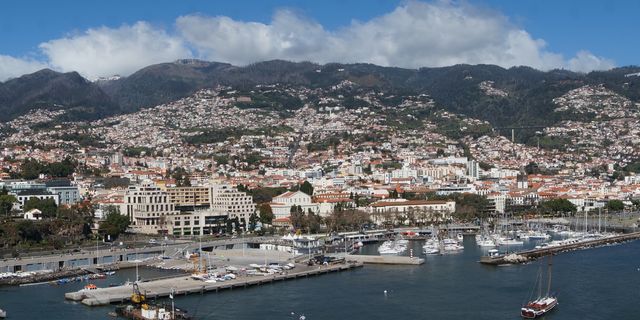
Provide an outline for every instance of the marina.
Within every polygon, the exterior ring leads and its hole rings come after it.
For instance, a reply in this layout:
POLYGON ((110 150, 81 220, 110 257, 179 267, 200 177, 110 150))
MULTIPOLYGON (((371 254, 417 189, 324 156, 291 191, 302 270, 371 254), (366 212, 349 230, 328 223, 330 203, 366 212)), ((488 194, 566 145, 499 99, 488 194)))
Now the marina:
POLYGON ((548 246, 515 252, 507 254, 482 256, 479 262, 483 264, 494 265, 499 265, 517 263, 525 263, 544 256, 558 254, 558 253, 595 247, 602 246, 640 239, 640 232, 634 232, 634 233, 611 236, 592 240, 571 242, 562 245, 548 246))

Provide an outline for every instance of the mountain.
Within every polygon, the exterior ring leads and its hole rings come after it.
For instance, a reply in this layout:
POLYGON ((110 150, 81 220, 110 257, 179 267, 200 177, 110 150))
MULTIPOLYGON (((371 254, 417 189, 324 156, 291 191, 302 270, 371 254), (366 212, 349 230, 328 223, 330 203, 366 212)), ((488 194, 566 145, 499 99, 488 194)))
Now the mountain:
POLYGON ((126 112, 133 112, 145 107, 149 107, 176 100, 185 97, 202 88, 213 86, 218 75, 229 69, 237 68, 229 64, 194 60, 181 60, 171 63, 165 63, 148 66, 128 76, 112 81, 97 81, 98 86, 126 112))
POLYGON ((49 109, 53 110, 63 108, 67 110, 66 117, 70 120, 80 120, 97 118, 121 112, 117 104, 113 103, 110 97, 106 94, 96 85, 88 81, 76 72, 61 73, 45 69, 26 75, 0 83, 0 120, 7 121, 35 109, 49 109))
POLYGON ((640 67, 627 67, 584 74, 561 70, 541 71, 526 67, 515 67, 507 69, 493 65, 456 65, 448 67, 411 69, 378 66, 370 64, 342 64, 334 63, 322 65, 308 62, 297 63, 279 60, 261 62, 242 67, 233 66, 229 64, 188 59, 148 66, 128 76, 113 80, 104 80, 93 83, 87 81, 75 72, 62 74, 49 70, 44 70, 0 84, 0 120, 8 120, 35 108, 70 108, 70 118, 93 118, 122 112, 126 113, 183 98, 202 88, 226 85, 249 90, 257 84, 283 84, 313 88, 333 86, 347 80, 366 88, 385 91, 400 96, 407 94, 429 94, 440 109, 488 121, 495 127, 526 126, 546 126, 577 115, 554 111, 553 99, 582 86, 603 84, 606 88, 636 102, 640 100, 640 67))

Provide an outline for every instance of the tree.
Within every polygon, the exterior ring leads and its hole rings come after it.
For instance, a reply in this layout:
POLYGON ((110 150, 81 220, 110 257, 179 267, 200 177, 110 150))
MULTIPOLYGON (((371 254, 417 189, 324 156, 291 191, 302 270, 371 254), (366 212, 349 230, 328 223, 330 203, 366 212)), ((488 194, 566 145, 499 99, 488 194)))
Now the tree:
POLYGON ((42 199, 36 197, 32 197, 26 201, 23 209, 25 212, 29 211, 33 209, 39 209, 42 213, 43 217, 47 218, 51 218, 56 217, 57 213, 57 205, 54 199, 50 198, 42 199))
POLYGON ((176 182, 176 186, 180 187, 185 186, 191 186, 191 182, 190 181, 188 172, 184 168, 180 167, 178 167, 172 171, 169 171, 169 173, 170 177, 174 179, 176 182))
POLYGON ((258 220, 259 220, 257 214, 254 212, 250 215, 249 220, 249 226, 248 230, 250 231, 254 231, 256 227, 258 220))
POLYGON ((300 187, 300 191, 305 193, 310 196, 314 195, 313 194, 314 189, 312 185, 307 181, 305 180, 300 187))
POLYGON ((0 215, 8 215, 10 214, 13 207, 13 204, 17 202, 17 200, 13 195, 3 194, 1 195, 0 196, 0 215))
POLYGON ((309 211, 307 214, 306 220, 306 224, 307 228, 310 233, 317 233, 319 232, 321 227, 322 219, 320 216, 315 214, 309 209, 309 211))
POLYGON ((121 215, 117 207, 111 206, 106 208, 107 213, 104 221, 100 222, 99 231, 102 234, 109 235, 113 239, 117 238, 120 234, 124 233, 130 224, 129 218, 127 216, 121 215))
POLYGON ((553 199, 545 201, 541 203, 541 209, 546 212, 551 213, 575 213, 577 210, 576 206, 567 199, 563 199, 557 198, 558 199, 553 199))
POLYGON ((456 202, 456 208, 455 215, 458 219, 467 221, 471 221, 480 218, 485 218, 487 213, 486 209, 489 203, 486 197, 474 194, 456 194, 454 198, 456 202))
POLYGON ((290 212, 290 217, 291 223, 294 229, 304 229, 306 226, 306 222, 305 215, 301 207, 302 206, 295 206, 295 205, 291 207, 290 212))
POLYGON ((624 210, 624 203, 620 200, 609 200, 607 203, 607 208, 611 211, 620 211, 624 210))
POLYGON ((259 206, 259 214, 260 222, 263 224, 272 224, 273 218, 274 220, 274 215, 272 211, 271 206, 268 204, 264 203, 259 206))

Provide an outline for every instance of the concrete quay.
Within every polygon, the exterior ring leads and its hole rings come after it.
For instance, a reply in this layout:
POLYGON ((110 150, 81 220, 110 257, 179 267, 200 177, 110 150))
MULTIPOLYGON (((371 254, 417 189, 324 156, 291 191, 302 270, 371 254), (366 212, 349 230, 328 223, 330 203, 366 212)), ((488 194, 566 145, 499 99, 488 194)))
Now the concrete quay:
MULTIPOLYGON (((208 283, 200 280, 196 280, 187 275, 144 282, 139 282, 139 289, 143 293, 150 299, 168 297, 172 290, 176 296, 192 294, 202 294, 208 292, 217 292, 223 290, 232 290, 238 288, 243 288, 299 278, 303 278, 335 272, 339 272, 362 267, 362 263, 348 263, 346 264, 341 264, 322 266, 313 266, 299 265, 283 274, 278 274, 262 276, 245 276, 235 279, 222 282, 208 283)), ((97 290, 70 292, 65 294, 65 298, 69 300, 78 301, 88 306, 98 306, 124 302, 130 300, 132 289, 132 285, 125 285, 121 286, 95 289, 97 290)))
POLYGON ((243 243, 259 243, 273 239, 272 237, 250 237, 242 239, 241 238, 218 240, 198 242, 174 243, 173 244, 149 246, 142 248, 118 248, 100 249, 93 251, 85 251, 62 254, 54 254, 31 257, 6 259, 0 260, 0 272, 36 271, 41 270, 49 270, 53 271, 75 269, 86 267, 96 267, 100 265, 121 264, 128 262, 140 261, 150 257, 161 255, 174 256, 178 255, 185 251, 193 251, 201 246, 205 250, 210 250, 218 248, 224 248, 243 243))
POLYGON ((485 256, 481 257, 479 262, 483 264, 494 265, 499 265, 528 262, 544 256, 555 254, 563 252, 583 249, 607 245, 612 244, 640 239, 640 232, 633 232, 635 233, 624 234, 616 236, 593 240, 569 244, 515 252, 504 255, 494 256, 495 257, 485 256))

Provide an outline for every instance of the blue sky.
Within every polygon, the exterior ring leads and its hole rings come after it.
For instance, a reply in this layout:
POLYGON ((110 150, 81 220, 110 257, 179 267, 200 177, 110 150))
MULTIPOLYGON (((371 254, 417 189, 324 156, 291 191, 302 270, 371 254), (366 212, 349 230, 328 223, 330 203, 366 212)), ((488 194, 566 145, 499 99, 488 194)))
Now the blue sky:
POLYGON ((492 63, 508 67, 514 65, 530 65, 540 69, 563 68, 584 71, 636 64, 638 44, 635 33, 639 26, 640 1, 568 1, 534 0, 500 1, 495 0, 443 1, 380 1, 342 0, 306 1, 264 0, 260 1, 148 0, 124 1, 22 1, 2 1, 0 13, 0 81, 44 66, 63 71, 76 70, 88 77, 106 76, 110 73, 128 74, 147 64, 169 61, 182 56, 244 64, 261 60, 277 58, 321 62, 367 62, 405 67, 438 66, 460 63, 492 63))

